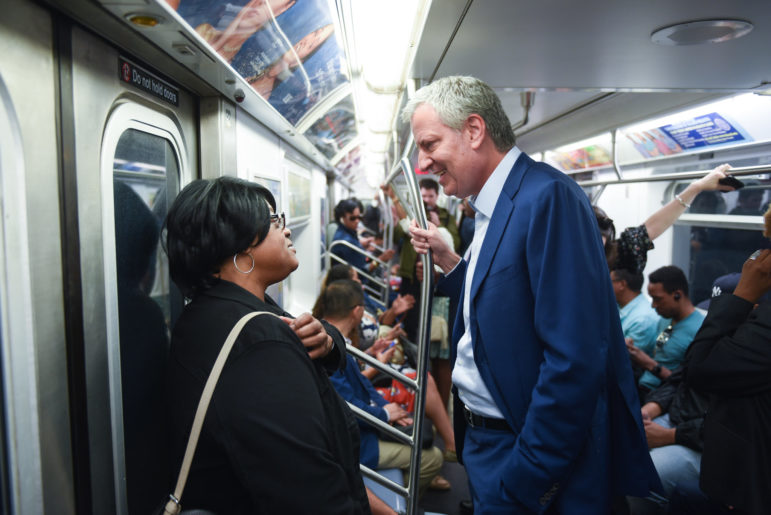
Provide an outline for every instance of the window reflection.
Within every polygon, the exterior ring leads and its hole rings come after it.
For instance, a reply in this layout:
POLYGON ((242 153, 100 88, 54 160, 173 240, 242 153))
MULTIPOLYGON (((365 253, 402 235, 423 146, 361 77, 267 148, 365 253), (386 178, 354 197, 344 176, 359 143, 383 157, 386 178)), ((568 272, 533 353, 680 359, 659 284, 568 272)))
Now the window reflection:
POLYGON ((179 310, 180 299, 170 283, 166 257, 159 244, 162 223, 171 200, 178 190, 178 168, 176 156, 169 142, 164 138, 135 130, 128 130, 121 136, 115 152, 113 182, 119 322, 125 463, 129 513, 149 512, 164 494, 167 478, 164 456, 165 443, 163 399, 164 377, 169 341, 169 329, 179 310))
POLYGON ((711 297, 713 281, 719 277, 727 274, 741 272, 742 266, 752 252, 758 249, 771 247, 769 240, 763 237, 761 230, 746 230, 711 227, 704 225, 695 225, 688 227, 676 227, 675 238, 689 237, 688 256, 688 276, 691 300, 696 304, 711 297))

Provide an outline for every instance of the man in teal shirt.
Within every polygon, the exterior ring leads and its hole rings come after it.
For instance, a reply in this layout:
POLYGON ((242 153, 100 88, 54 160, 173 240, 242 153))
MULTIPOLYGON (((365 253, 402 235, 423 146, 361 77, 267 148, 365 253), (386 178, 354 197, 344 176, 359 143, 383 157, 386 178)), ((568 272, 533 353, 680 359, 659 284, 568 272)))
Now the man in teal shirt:
POLYGON ((626 342, 633 362, 645 371, 639 381, 640 398, 644 400, 644 394, 658 387, 682 361, 688 347, 701 326, 704 315, 694 307, 688 295, 688 283, 683 271, 674 266, 664 266, 649 275, 648 293, 652 300, 652 306, 660 316, 656 329, 657 336, 644 341, 626 342))
POLYGON ((643 281, 643 275, 634 273, 625 269, 616 269, 611 272, 611 278, 615 296, 619 307, 622 330, 625 338, 629 338, 636 342, 647 342, 654 339, 658 334, 657 326, 660 318, 656 313, 646 298, 641 293, 643 281))

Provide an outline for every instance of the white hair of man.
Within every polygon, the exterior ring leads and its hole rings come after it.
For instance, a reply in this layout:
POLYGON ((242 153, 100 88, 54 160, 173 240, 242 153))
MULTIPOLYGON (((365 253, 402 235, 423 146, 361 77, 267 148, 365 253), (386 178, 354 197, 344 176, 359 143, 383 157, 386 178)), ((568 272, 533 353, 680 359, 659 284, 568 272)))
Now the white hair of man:
POLYGON ((424 103, 433 107, 443 124, 457 131, 461 130, 468 117, 472 114, 477 114, 484 120, 489 134, 498 151, 507 152, 515 145, 515 137, 510 122, 497 95, 489 85, 476 78, 468 76, 450 76, 439 79, 432 83, 419 89, 407 103, 402 113, 402 120, 409 123, 416 109, 424 103))

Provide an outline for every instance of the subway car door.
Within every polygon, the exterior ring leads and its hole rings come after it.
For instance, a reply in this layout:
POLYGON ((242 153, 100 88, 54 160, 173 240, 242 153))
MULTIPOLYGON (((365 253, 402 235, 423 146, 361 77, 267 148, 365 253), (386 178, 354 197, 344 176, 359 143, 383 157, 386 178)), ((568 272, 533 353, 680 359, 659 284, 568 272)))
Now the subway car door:
POLYGON ((163 69, 164 62, 145 63, 122 52, 90 33, 73 26, 71 32, 72 126, 74 137, 74 168, 64 181, 72 202, 66 209, 77 222, 78 255, 69 255, 71 277, 79 278, 82 325, 82 349, 73 349, 75 363, 82 363, 82 370, 73 370, 75 386, 73 417, 80 417, 82 439, 74 439, 76 457, 88 456, 87 465, 76 466, 76 487, 94 513, 148 513, 168 493, 163 406, 164 376, 171 327, 182 306, 182 299, 170 281, 166 258, 160 242, 161 228, 168 208, 182 186, 192 179, 197 168, 197 98, 176 85, 164 80, 156 70, 163 69), (139 76, 163 85, 161 96, 156 87, 143 89, 130 79, 139 76))

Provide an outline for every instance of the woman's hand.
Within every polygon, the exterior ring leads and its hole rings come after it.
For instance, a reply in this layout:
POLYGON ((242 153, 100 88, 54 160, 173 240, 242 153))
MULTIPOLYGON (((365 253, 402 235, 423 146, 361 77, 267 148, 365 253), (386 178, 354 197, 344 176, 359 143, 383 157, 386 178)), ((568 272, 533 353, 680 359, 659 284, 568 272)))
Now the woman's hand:
POLYGON ((326 331, 320 321, 315 318, 309 313, 304 313, 294 319, 286 317, 281 317, 297 335, 308 352, 311 359, 316 359, 324 357, 331 351, 334 346, 332 339, 326 331))
POLYGON ((726 177, 728 171, 732 167, 728 164, 721 164, 712 170, 709 174, 698 180, 694 184, 696 185, 699 192, 704 191, 712 191, 716 190, 723 191, 733 191, 734 187, 719 184, 719 180, 726 177))

